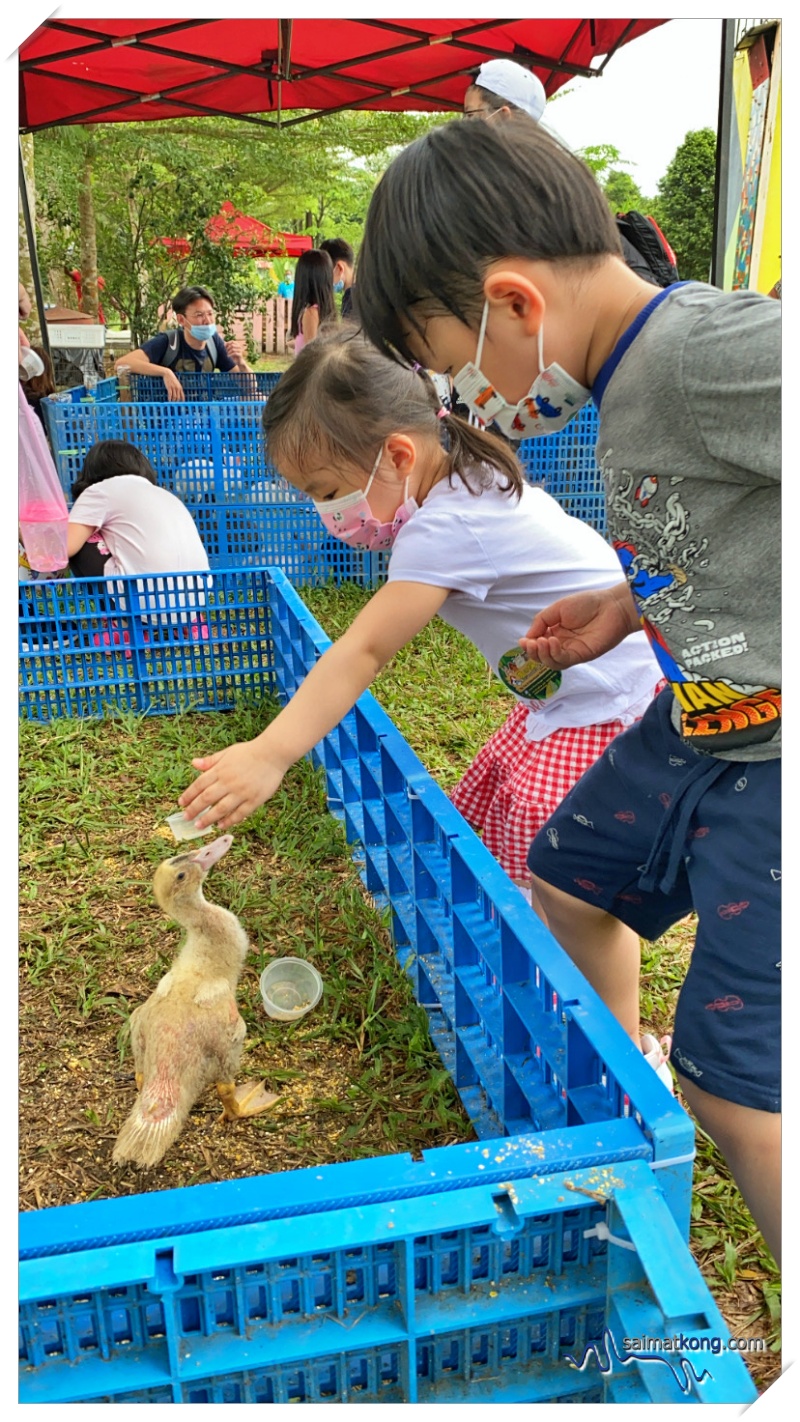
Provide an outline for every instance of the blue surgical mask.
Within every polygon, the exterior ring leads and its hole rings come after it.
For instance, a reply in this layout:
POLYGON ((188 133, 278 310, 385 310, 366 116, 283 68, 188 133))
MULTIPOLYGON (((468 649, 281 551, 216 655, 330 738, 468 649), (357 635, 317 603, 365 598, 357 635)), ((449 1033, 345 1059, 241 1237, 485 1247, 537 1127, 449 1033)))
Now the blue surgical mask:
POLYGON ((344 289, 344 280, 340 280, 334 284, 334 293, 341 293, 344 289))
POLYGON ((206 325, 190 325, 190 334, 197 340, 205 341, 209 340, 215 335, 217 328, 215 323, 211 323, 206 325))

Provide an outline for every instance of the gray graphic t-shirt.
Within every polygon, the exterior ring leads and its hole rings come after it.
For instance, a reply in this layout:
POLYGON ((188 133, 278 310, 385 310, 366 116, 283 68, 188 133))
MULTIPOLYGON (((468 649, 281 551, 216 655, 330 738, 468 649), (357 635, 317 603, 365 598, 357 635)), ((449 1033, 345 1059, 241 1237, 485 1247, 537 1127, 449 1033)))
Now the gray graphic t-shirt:
POLYGON ((686 283, 662 291, 627 330, 597 377, 592 394, 601 411, 597 456, 605 478, 610 533, 654 651, 674 693, 673 721, 683 738, 697 750, 732 760, 763 760, 780 756, 780 576, 781 308, 778 302, 753 292, 724 293, 701 283, 686 283))

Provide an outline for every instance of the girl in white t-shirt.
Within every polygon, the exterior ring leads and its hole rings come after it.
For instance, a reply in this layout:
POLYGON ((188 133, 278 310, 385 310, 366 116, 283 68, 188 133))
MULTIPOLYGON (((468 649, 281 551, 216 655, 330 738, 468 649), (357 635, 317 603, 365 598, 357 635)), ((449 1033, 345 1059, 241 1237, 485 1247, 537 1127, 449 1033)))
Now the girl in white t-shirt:
MULTIPOLYGON (((155 470, 140 449, 124 440, 102 440, 89 449, 80 475, 72 488, 74 502, 69 514, 67 548, 72 573, 78 577, 149 573, 201 572, 209 569, 209 560, 191 514, 173 493, 157 485, 155 470)), ((204 592, 180 578, 167 591, 157 593, 157 607, 191 608, 205 606, 204 592)), ((204 621, 174 613, 159 619, 191 626, 192 636, 206 637, 209 632, 204 621)), ((116 584, 119 611, 127 611, 123 584, 116 584)), ((102 642, 119 642, 119 634, 104 632, 102 642)), ((136 586, 147 596, 148 589, 142 580, 136 586)))
POLYGON ((350 325, 317 337, 299 356, 272 393, 263 417, 270 458, 290 484, 311 498, 327 530, 352 547, 391 551, 388 578, 338 641, 319 660, 288 705, 256 739, 192 761, 201 774, 179 800, 188 816, 225 829, 239 822, 275 793, 287 769, 336 725, 391 657, 437 614, 475 644, 520 704, 495 766, 496 746, 481 755, 455 798, 486 833, 487 843, 513 878, 528 880, 523 858, 535 833, 570 787, 617 733, 643 714, 659 683, 659 669, 643 633, 634 635, 597 660, 559 673, 526 658, 519 644, 534 613, 565 593, 613 586, 620 577, 617 556, 594 529, 568 515, 541 489, 528 485, 514 453, 505 442, 445 411, 428 379, 386 358, 350 325), (495 798, 512 826, 507 834, 492 811, 495 798), (515 756, 509 767, 506 744, 513 739, 515 756))

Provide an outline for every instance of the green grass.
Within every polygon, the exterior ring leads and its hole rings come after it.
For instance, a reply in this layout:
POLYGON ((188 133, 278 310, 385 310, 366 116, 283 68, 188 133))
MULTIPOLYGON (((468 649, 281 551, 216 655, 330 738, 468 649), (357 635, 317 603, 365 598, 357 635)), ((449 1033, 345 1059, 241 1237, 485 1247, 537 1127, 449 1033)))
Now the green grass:
MULTIPOLYGON (((144 1188, 133 1170, 115 1180, 110 1169, 110 1148, 133 1098, 127 1024, 131 1010, 151 992, 173 957, 179 937, 152 902, 151 883, 156 865, 176 848, 162 821, 191 777, 191 756, 256 734, 273 707, 215 715, 21 725, 21 1072, 22 1088, 21 1155, 24 1203, 57 1203, 144 1188), (26 1201, 24 1188, 32 1173, 40 1195, 26 1201), (38 1167, 58 1161, 66 1183, 38 1167)), ((153 1188, 398 1151, 414 1151, 473 1136, 466 1114, 429 1038, 426 1017, 394 955, 385 918, 366 897, 339 824, 327 811, 321 776, 305 761, 291 770, 276 797, 235 833, 232 848, 208 878, 207 895, 239 914, 251 937, 251 952, 238 997, 248 1036, 243 1076, 263 1076, 282 1096, 274 1111, 220 1137, 207 1102, 199 1131, 188 1130, 143 1186, 153 1188), (308 957, 324 976, 324 996, 319 1008, 295 1025, 266 1019, 258 990, 259 973, 274 956, 308 957), (204 1151, 216 1158, 215 1170, 204 1169, 204 1151)))

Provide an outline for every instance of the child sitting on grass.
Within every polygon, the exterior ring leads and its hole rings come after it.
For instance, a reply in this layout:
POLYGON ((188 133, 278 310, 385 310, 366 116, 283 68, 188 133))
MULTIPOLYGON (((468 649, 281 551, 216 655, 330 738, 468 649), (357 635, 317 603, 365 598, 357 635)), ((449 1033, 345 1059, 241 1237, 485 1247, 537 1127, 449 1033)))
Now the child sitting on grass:
POLYGON ((89 449, 80 475, 71 488, 74 502, 69 514, 68 553, 72 570, 78 576, 92 576, 209 569, 208 557, 190 513, 173 493, 157 485, 155 470, 139 448, 123 440, 101 440, 89 449), (99 535, 108 549, 108 557, 97 554, 90 560, 79 555, 94 534, 99 535))
MULTIPOLYGON (((69 514, 67 549, 74 577, 107 577, 116 574, 199 572, 209 569, 209 560, 191 515, 176 496, 156 483, 156 473, 146 456, 135 446, 123 440, 103 440, 90 447, 79 478, 72 486, 74 502, 69 514)), ((180 590, 174 600, 180 608, 189 604, 204 605, 205 597, 201 591, 180 590)), ((207 625, 193 617, 190 622, 192 637, 208 637, 207 625)), ((116 584, 120 612, 126 610, 123 584, 116 584)), ((159 592, 158 607, 172 606, 169 594, 159 592)), ((120 641, 118 633, 102 635, 105 643, 120 641)), ((187 623, 173 614, 168 621, 187 623)), ((185 580, 177 579, 176 587, 184 589, 185 580)))

